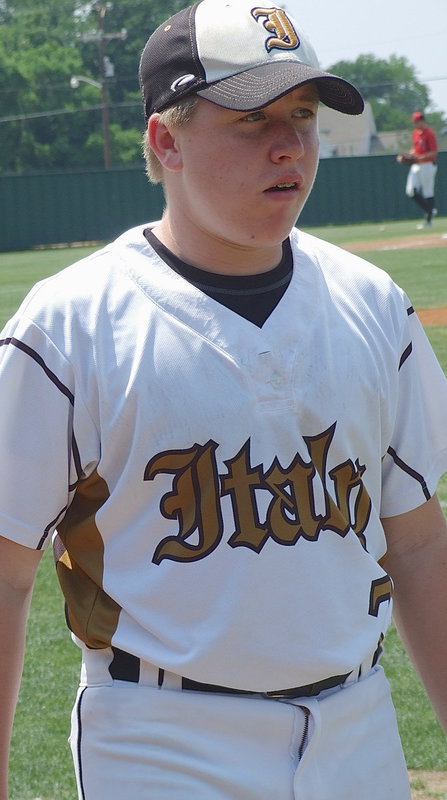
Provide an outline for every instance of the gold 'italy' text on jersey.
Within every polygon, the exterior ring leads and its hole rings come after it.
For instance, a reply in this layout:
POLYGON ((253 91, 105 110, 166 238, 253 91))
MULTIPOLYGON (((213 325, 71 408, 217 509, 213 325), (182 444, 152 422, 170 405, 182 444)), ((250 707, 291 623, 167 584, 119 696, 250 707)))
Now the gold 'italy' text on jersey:
POLYGON ((227 495, 231 498, 235 527, 227 543, 232 547, 247 547, 259 554, 269 538, 281 545, 294 545, 301 538, 311 541, 317 541, 322 530, 331 530, 343 538, 352 528, 366 550, 364 533, 371 514, 371 500, 361 478, 365 468, 357 461, 348 460, 331 469, 327 469, 328 456, 336 425, 316 436, 304 437, 310 457, 307 462, 297 453, 289 465, 283 466, 276 457, 266 472, 261 465, 251 466, 249 439, 234 457, 225 461, 227 473, 219 476, 216 457, 217 443, 210 440, 204 445, 197 444, 188 449, 167 451, 154 456, 145 467, 144 480, 154 480, 159 473, 173 474, 172 490, 163 496, 159 505, 164 518, 179 520, 179 534, 164 538, 157 547, 153 556, 153 563, 160 564, 163 559, 186 562, 200 560, 212 553, 222 540, 224 526, 221 508, 221 498, 227 495), (266 490, 271 498, 268 504, 265 522, 261 522, 256 496, 256 490, 266 490), (324 498, 324 513, 318 513, 313 482, 317 473, 320 479, 324 498), (335 501, 327 488, 327 479, 332 481, 335 501), (187 540, 194 535, 197 543, 193 544, 187 540))

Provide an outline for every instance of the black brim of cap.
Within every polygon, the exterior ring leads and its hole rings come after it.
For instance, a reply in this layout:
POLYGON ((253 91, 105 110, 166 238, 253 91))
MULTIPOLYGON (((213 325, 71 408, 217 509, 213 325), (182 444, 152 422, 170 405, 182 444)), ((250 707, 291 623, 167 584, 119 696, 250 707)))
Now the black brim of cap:
POLYGON ((263 107, 278 99, 298 86, 312 81, 316 82, 321 102, 329 107, 346 114, 356 115, 361 114, 364 109, 364 101, 357 89, 344 79, 295 61, 276 61, 248 70, 217 82, 197 92, 201 96, 218 105, 233 110, 248 111, 263 107))

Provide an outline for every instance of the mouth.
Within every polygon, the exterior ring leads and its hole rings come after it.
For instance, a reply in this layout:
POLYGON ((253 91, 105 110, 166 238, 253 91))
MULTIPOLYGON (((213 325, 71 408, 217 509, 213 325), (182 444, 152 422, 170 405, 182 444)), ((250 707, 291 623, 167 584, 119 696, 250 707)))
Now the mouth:
POLYGON ((265 191, 269 192, 284 192, 297 191, 299 187, 296 181, 290 182, 284 182, 278 183, 272 186, 265 191))

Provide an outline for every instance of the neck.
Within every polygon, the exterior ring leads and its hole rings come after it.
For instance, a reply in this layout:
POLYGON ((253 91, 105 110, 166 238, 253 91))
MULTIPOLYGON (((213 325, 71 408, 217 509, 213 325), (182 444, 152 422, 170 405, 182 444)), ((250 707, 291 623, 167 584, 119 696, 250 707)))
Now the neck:
POLYGON ((205 229, 182 225, 181 220, 176 220, 171 211, 167 210, 159 224, 153 228, 153 232, 162 243, 177 256, 187 263, 207 271, 219 274, 248 275, 266 272, 275 267, 280 262, 282 255, 282 242, 265 245, 246 245, 231 241, 221 237, 211 235, 205 229))

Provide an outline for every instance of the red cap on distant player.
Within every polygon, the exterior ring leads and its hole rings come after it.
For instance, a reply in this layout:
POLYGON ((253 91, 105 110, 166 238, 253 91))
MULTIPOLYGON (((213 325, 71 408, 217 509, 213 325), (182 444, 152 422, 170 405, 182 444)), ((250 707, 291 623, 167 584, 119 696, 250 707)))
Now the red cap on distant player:
POLYGON ((412 117, 413 121, 417 121, 424 118, 424 116, 422 112, 420 111, 415 111, 412 115, 412 117))

